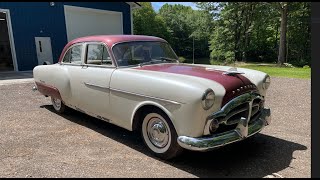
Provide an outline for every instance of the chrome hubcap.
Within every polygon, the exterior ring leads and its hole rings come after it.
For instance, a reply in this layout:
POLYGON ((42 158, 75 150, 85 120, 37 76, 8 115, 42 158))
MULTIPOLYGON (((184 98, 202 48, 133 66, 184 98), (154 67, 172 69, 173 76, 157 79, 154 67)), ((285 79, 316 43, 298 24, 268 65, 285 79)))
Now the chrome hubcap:
POLYGON ((61 100, 60 99, 52 98, 53 100, 53 105, 54 105, 56 109, 60 109, 61 107, 61 100))
POLYGON ((165 124, 161 119, 157 118, 151 118, 149 122, 147 128, 147 132, 149 140, 153 143, 152 144, 159 148, 163 148, 164 147, 168 144, 169 138, 169 133, 165 124))

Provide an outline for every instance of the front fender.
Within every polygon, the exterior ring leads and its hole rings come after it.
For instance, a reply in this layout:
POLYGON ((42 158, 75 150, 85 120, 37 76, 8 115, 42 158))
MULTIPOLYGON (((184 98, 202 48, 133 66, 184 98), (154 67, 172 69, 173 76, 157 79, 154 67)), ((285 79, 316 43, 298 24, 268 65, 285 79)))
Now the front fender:
POLYGON ((162 110, 169 118, 173 124, 175 128, 175 124, 172 120, 173 115, 172 114, 168 109, 159 103, 152 101, 144 101, 139 103, 138 103, 136 107, 134 109, 131 116, 131 121, 132 129, 130 130, 133 130, 134 120, 134 118, 136 114, 139 109, 149 105, 154 106, 162 110))

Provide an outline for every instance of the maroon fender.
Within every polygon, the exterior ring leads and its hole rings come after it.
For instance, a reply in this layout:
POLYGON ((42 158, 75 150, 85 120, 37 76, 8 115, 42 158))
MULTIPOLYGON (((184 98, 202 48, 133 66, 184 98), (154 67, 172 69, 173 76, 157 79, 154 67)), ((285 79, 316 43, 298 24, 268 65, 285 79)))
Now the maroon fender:
POLYGON ((52 86, 39 82, 35 82, 38 90, 41 94, 49 96, 62 100, 60 93, 58 89, 52 86))

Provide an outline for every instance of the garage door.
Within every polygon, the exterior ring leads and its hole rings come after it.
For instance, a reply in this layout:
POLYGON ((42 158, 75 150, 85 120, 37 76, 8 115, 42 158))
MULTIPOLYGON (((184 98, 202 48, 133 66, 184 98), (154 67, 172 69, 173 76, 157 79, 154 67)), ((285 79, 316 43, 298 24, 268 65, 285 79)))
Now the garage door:
POLYGON ((86 8, 71 6, 65 6, 64 7, 66 26, 68 41, 70 41, 76 38, 85 36, 94 35, 102 35, 119 34, 123 34, 123 29, 122 12, 109 11, 96 9, 86 8))

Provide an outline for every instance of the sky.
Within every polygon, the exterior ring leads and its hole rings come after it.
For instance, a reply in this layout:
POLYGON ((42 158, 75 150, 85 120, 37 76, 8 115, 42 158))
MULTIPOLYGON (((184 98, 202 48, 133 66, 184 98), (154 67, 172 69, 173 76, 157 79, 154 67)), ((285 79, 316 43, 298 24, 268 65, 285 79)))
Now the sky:
POLYGON ((186 6, 192 6, 190 7, 195 10, 199 9, 195 6, 197 5, 191 2, 151 2, 152 5, 155 11, 158 12, 161 7, 165 4, 167 3, 169 4, 173 4, 171 5, 176 4, 180 4, 186 6))

